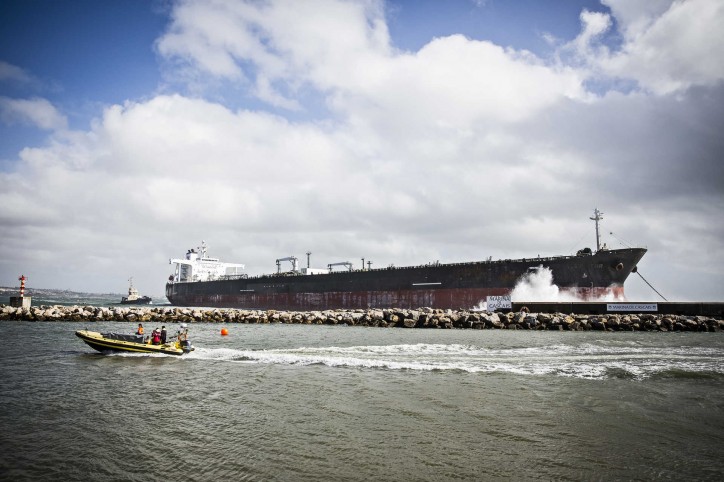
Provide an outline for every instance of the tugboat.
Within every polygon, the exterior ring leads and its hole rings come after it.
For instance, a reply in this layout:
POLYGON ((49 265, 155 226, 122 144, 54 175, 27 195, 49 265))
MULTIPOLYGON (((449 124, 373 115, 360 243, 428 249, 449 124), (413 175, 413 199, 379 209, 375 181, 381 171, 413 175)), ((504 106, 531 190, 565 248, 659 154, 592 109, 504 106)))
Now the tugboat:
POLYGON ((151 304, 153 298, 146 296, 139 296, 139 293, 137 289, 135 289, 132 282, 133 278, 128 279, 130 284, 127 297, 122 297, 121 304, 127 304, 142 305, 151 304))

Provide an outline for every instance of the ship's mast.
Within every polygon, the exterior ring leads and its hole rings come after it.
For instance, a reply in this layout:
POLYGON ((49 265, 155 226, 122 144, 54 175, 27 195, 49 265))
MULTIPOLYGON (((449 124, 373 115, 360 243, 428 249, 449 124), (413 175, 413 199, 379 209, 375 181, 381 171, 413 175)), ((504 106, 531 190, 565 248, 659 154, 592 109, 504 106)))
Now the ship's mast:
POLYGON ((600 244, 599 225, 599 221, 604 218, 601 216, 605 213, 600 212, 596 207, 594 210, 594 216, 590 218, 590 219, 595 221, 596 235, 596 239, 597 253, 600 249, 600 244))

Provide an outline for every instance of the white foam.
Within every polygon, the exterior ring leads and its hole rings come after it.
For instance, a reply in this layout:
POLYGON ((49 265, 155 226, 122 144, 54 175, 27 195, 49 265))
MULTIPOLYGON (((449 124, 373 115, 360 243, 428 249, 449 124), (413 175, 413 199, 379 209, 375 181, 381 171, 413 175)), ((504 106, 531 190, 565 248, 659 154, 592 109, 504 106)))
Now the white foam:
POLYGON ((524 347, 492 349, 468 345, 454 344, 403 344, 342 347, 304 347, 289 349, 261 350, 241 350, 228 348, 210 349, 200 348, 188 355, 187 359, 202 359, 259 364, 296 365, 300 366, 317 365, 352 368, 427 371, 458 371, 472 373, 502 372, 525 375, 554 375, 570 377, 596 379, 607 378, 612 371, 618 371, 634 378, 644 378, 665 370, 676 369, 686 371, 711 371, 724 374, 724 349, 689 347, 667 348, 655 348, 625 344, 621 346, 609 346, 598 344, 584 344, 577 346, 558 344, 535 347, 524 347))
POLYGON ((585 298, 573 292, 561 289, 553 283, 553 275, 551 269, 541 265, 536 269, 531 271, 520 278, 516 283, 511 293, 511 300, 519 302, 573 302, 592 301, 607 302, 624 301, 623 299, 614 295, 612 290, 598 297, 592 298, 585 298))

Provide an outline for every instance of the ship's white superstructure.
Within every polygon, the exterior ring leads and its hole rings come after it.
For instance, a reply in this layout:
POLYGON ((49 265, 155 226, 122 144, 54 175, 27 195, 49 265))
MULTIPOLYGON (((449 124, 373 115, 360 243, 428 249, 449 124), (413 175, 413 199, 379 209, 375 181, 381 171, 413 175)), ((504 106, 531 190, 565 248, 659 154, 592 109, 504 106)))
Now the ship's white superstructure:
POLYGON ((121 304, 151 304, 152 298, 145 296, 140 296, 139 292, 133 285, 133 280, 132 276, 129 280, 130 285, 128 291, 128 296, 121 299, 121 304))
POLYGON ((185 259, 170 259, 170 264, 176 264, 174 273, 169 280, 173 282, 184 282, 211 281, 230 276, 236 276, 240 275, 245 266, 244 264, 220 262, 218 258, 212 258, 207 255, 207 246, 203 240, 201 246, 194 249, 190 249, 186 254, 185 259))
POLYGON ((123 300, 128 301, 135 301, 139 299, 140 297, 139 292, 133 285, 133 277, 129 278, 129 283, 130 283, 128 291, 128 296, 124 298, 123 299, 123 300))

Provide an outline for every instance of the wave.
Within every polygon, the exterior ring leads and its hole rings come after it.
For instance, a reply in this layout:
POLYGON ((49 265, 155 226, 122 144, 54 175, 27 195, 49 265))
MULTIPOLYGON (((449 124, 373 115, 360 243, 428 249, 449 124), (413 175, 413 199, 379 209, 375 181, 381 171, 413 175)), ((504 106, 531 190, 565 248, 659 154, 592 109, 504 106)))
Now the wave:
POLYGON ((213 360, 256 364, 307 365, 321 365, 337 368, 343 368, 480 373, 507 373, 532 376, 549 375, 589 379, 644 379, 656 376, 696 376, 701 373, 724 375, 724 348, 698 347, 651 347, 628 344, 620 346, 605 346, 593 344, 584 344, 576 346, 559 344, 535 347, 491 348, 457 344, 401 344, 395 345, 336 347, 304 347, 289 349, 257 350, 244 350, 229 348, 198 348, 184 358, 191 360, 213 360))

